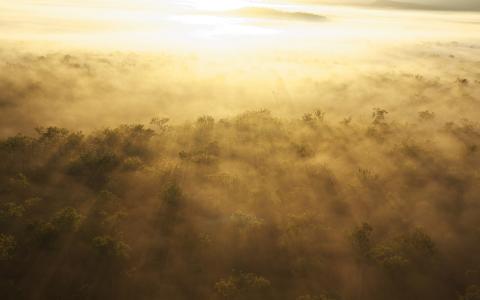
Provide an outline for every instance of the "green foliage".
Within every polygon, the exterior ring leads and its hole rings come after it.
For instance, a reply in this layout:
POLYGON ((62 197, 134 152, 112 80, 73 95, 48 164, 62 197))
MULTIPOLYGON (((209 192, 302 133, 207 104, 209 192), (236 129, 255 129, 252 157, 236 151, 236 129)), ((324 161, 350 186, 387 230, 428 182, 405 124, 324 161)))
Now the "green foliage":
POLYGON ((404 252, 418 263, 427 259, 431 258, 436 253, 436 249, 434 244, 431 238, 425 233, 421 229, 417 229, 412 232, 401 237, 400 240, 404 252))
POLYGON ((122 241, 110 236, 96 236, 92 241, 92 245, 96 253, 102 257, 112 259, 124 259, 129 257, 130 248, 127 244, 122 241))
POLYGON ((28 225, 29 232, 33 233, 34 240, 36 241, 41 248, 52 249, 59 238, 60 235, 58 230, 54 226, 54 225, 49 222, 43 222, 37 221, 32 223, 28 225))
POLYGON ((77 230, 82 221, 84 217, 78 213, 76 209, 72 208, 64 208, 55 214, 55 215, 50 222, 57 232, 62 233, 67 233, 72 232, 77 230))
POLYGON ((25 211, 25 209, 23 205, 12 202, 6 202, 8 203, 4 203, 0 209, 0 220, 3 218, 17 218, 22 217, 25 211))
POLYGON ((9 179, 8 185, 8 189, 15 191, 22 190, 24 190, 28 188, 30 184, 29 183, 28 178, 23 173, 19 173, 14 176, 10 178, 9 179))
POLYGON ((16 242, 13 236, 10 235, 0 234, 0 262, 3 261, 10 259, 14 254, 16 247, 16 242))
POLYGON ((298 156, 302 158, 308 158, 313 156, 314 152, 308 145, 302 144, 294 144, 293 147, 298 156))
POLYGON ((94 188, 101 188, 106 184, 112 172, 119 167, 121 162, 118 156, 113 151, 95 150, 93 151, 84 153, 75 161, 70 165, 69 172, 71 175, 80 177, 87 182, 87 184, 94 188))
POLYGON ((55 213, 49 221, 36 221, 28 225, 28 231, 32 233, 34 238, 38 243, 39 246, 48 249, 53 249, 59 241, 60 239, 77 231, 84 217, 73 208, 64 208, 55 213))
POLYGON ((325 117, 325 112, 324 112, 320 110, 316 110, 312 113, 308 113, 304 114, 302 118, 304 122, 310 125, 311 126, 313 126, 318 123, 322 123, 324 121, 325 117))
POLYGON ((184 199, 184 197, 181 189, 179 185, 175 183, 173 183, 168 185, 168 186, 165 190, 162 197, 165 204, 169 209, 177 209, 182 206, 184 199))
POLYGON ((376 125, 385 124, 386 120, 386 116, 387 116, 388 112, 387 110, 379 108, 374 108, 372 115, 373 123, 374 124, 376 125))
POLYGON ((434 119, 435 117, 435 113, 427 110, 426 111, 422 111, 418 113, 419 115, 420 120, 425 121, 430 121, 434 119))
POLYGON ((372 238, 373 228, 367 223, 363 223, 362 225, 358 226, 351 232, 350 237, 350 242, 353 250, 358 260, 365 262, 369 262, 372 257, 372 249, 373 245, 372 238))
POLYGON ((462 121, 445 126, 423 121, 408 125, 387 121, 385 109, 375 110, 372 120, 343 124, 326 120, 323 112, 313 113, 301 120, 287 120, 275 117, 267 110, 247 112, 236 117, 217 121, 208 116, 184 125, 168 125, 165 119, 151 123, 156 132, 141 125, 125 125, 86 134, 53 127, 39 130, 36 137, 14 136, 0 141, 0 250, 0 274, 6 279, 0 287, 19 300, 26 290, 41 290, 51 299, 72 298, 155 299, 300 299, 304 300, 359 299, 379 300, 428 299, 448 300, 462 295, 463 299, 476 299, 474 286, 479 279, 456 274, 478 269, 480 262, 475 255, 480 241, 477 200, 479 160, 472 146, 480 144, 480 127, 473 121, 462 121), (355 227, 355 219, 370 221, 355 227), (250 271, 230 273, 231 268, 250 271), (364 134, 372 129, 374 139, 364 134), (47 272, 46 283, 41 280, 47 272))
POLYGON ((231 299, 236 296, 237 293, 239 292, 235 281, 233 277, 230 277, 226 279, 222 279, 215 283, 214 289, 219 295, 226 299, 231 299))
POLYGON ((261 227, 264 222, 262 220, 258 218, 254 215, 239 211, 237 211, 230 216, 230 220, 233 224, 235 226, 242 230, 244 230, 261 227))
POLYGON ((433 264, 436 253, 436 248, 431 238, 420 229, 415 229, 414 231, 400 236, 396 238, 379 244, 372 251, 373 259, 378 265, 392 275, 397 275, 402 272, 412 271, 433 264))
POLYGON ((13 154, 21 152, 25 152, 32 147, 32 144, 35 140, 31 138, 23 135, 15 135, 17 136, 9 137, 0 143, 0 149, 5 152, 11 154, 13 154))
POLYGON ((252 299, 252 297, 257 297, 265 293, 270 289, 271 285, 270 281, 264 277, 258 275, 253 273, 247 273, 234 271, 232 275, 226 278, 220 280, 216 282, 214 286, 215 292, 225 299, 252 299))
POLYGON ((214 163, 218 161, 218 157, 220 153, 220 148, 216 142, 212 142, 197 150, 189 152, 183 151, 179 152, 180 159, 187 161, 193 162, 193 163, 209 165, 214 163))
POLYGON ((63 140, 68 136, 69 132, 68 130, 64 128, 52 127, 44 128, 40 127, 35 129, 39 137, 38 138, 38 142, 45 144, 53 143, 57 143, 63 140))
POLYGON ((200 130, 211 130, 214 128, 215 122, 214 118, 210 116, 203 116, 199 118, 198 118, 196 122, 196 127, 200 130))
POLYGON ((128 171, 136 171, 141 169, 144 165, 144 164, 141 158, 137 157, 128 157, 123 161, 122 166, 123 170, 128 171))
POLYGON ((156 126, 156 131, 160 133, 165 133, 169 128, 170 127, 166 124, 171 120, 167 118, 153 118, 150 122, 150 124, 156 126))
POLYGON ((319 296, 313 296, 309 294, 301 296, 300 296, 295 299, 298 300, 335 300, 340 299, 334 295, 327 294, 323 294, 319 296))
POLYGON ((385 269, 389 272, 392 273, 404 271, 404 269, 408 267, 411 263, 408 259, 403 253, 401 246, 395 244, 391 245, 390 243, 385 245, 380 245, 374 249, 373 254, 375 260, 381 267, 385 269))
POLYGON ((362 184, 367 187, 374 188, 378 188, 380 183, 378 174, 376 174, 372 171, 368 169, 359 169, 356 175, 361 184, 362 184))

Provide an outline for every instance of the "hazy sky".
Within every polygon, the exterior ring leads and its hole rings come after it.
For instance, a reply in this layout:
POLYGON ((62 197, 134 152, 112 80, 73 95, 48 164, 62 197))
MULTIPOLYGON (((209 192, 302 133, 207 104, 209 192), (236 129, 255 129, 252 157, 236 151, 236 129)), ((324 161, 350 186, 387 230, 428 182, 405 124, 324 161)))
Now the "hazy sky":
MULTIPOLYGON (((122 0, 118 1, 112 0, 19 0, 15 2, 45 3, 109 3, 117 3, 126 2, 137 3, 148 2, 152 3, 179 2, 183 2, 183 0, 160 0, 162 1, 154 0, 122 0)), ((397 2, 401 2, 418 3, 432 5, 438 5, 454 7, 480 7, 480 0, 411 0, 392 0, 397 2)), ((353 2, 366 3, 373 2, 376 0, 263 0, 266 2, 306 2, 317 3, 328 2, 349 3, 353 2)), ((210 2, 213 0, 198 0, 204 2, 210 2)), ((237 1, 235 0, 223 0, 226 2, 233 1, 237 1)), ((0 0, 0 3, 4 1, 9 1, 7 0, 0 0)), ((262 0, 257 0, 258 2, 262 2, 262 0)))
POLYGON ((439 5, 454 8, 476 8, 476 9, 480 8, 480 0, 426 0, 398 0, 398 2, 406 2, 423 4, 430 5, 439 5))
MULTIPOLYGON (((438 6, 443 8, 458 9, 462 9, 466 10, 473 9, 477 10, 480 9, 480 0, 382 0, 385 1, 401 2, 419 4, 433 6, 438 6)), ((262 0, 260 1, 277 2, 292 2, 315 3, 329 3, 350 4, 354 3, 363 4, 367 4, 372 3, 379 0, 262 0)), ((226 0, 224 1, 230 1, 226 0)))

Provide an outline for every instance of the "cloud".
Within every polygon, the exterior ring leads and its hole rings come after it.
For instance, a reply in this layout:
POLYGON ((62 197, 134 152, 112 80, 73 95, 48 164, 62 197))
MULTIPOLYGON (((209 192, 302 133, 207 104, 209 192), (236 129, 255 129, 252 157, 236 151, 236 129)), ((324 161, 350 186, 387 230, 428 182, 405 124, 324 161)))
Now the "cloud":
POLYGON ((480 3, 476 2, 464 1, 460 1, 453 3, 451 1, 447 2, 441 1, 425 1, 417 0, 405 1, 397 0, 399 1, 381 0, 377 0, 370 4, 371 6, 380 7, 400 9, 428 10, 480 10, 480 3))
POLYGON ((250 18, 267 19, 289 20, 312 21, 325 21, 327 17, 307 12, 294 12, 284 11, 275 9, 260 7, 249 7, 231 11, 226 14, 237 16, 250 18))

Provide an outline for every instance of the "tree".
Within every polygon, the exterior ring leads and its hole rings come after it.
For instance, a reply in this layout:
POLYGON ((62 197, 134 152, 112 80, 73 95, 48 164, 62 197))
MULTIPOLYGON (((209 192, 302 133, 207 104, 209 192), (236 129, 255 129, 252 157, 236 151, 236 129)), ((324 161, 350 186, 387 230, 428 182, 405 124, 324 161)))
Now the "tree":
POLYGON ((0 234, 0 261, 4 261, 10 259, 13 255, 16 248, 16 242, 13 236, 4 234, 0 234))

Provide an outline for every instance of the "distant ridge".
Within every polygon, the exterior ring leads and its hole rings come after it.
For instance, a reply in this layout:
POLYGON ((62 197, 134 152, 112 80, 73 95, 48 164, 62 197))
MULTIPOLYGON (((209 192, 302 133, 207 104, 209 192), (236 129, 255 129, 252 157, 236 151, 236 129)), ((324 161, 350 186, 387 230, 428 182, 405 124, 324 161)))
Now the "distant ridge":
POLYGON ((327 17, 311 13, 301 12, 291 12, 261 7, 248 7, 234 10, 227 12, 227 14, 237 16, 251 18, 259 18, 291 20, 296 20, 317 22, 326 20, 327 17))
POLYGON ((444 9, 444 8, 436 6, 419 4, 410 2, 404 2, 385 0, 377 0, 372 3, 371 6, 385 8, 403 9, 420 10, 435 10, 444 9))
POLYGON ((308 4, 336 5, 341 6, 353 6, 367 8, 387 8, 394 9, 417 10, 427 10, 450 11, 480 11, 480 0, 440 0, 430 4, 426 4, 424 1, 418 0, 294 0, 297 2, 308 4))
POLYGON ((472 4, 461 4, 454 1, 450 4, 446 4, 430 5, 415 3, 415 0, 409 0, 409 2, 386 0, 376 0, 369 4, 361 5, 362 6, 374 7, 383 8, 400 9, 421 10, 428 10, 451 11, 480 11, 480 0, 478 4, 470 3, 472 4))

